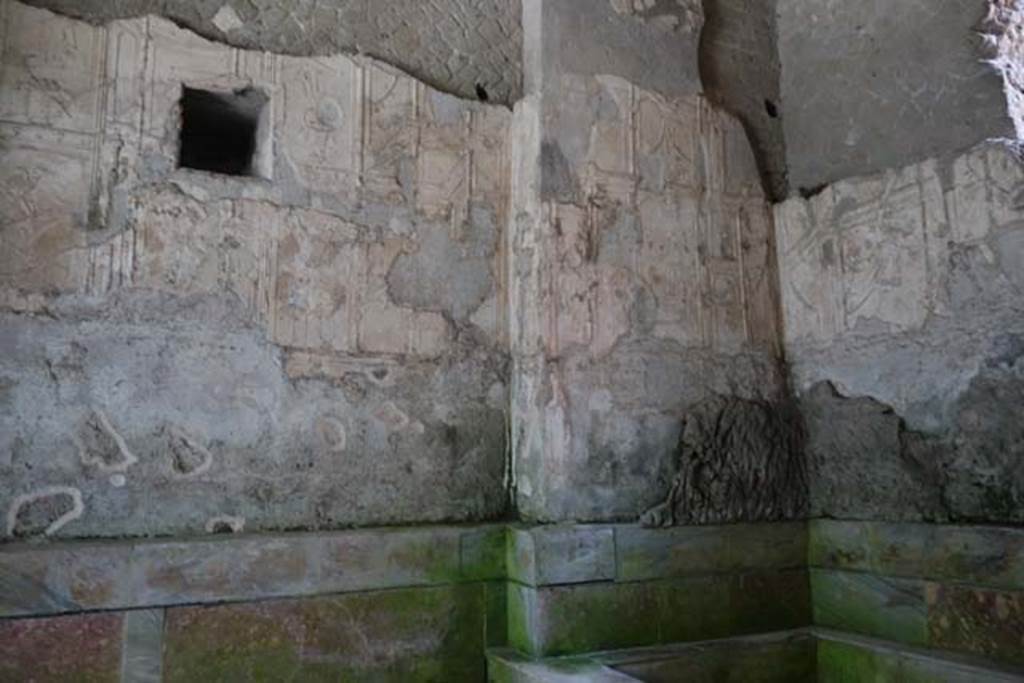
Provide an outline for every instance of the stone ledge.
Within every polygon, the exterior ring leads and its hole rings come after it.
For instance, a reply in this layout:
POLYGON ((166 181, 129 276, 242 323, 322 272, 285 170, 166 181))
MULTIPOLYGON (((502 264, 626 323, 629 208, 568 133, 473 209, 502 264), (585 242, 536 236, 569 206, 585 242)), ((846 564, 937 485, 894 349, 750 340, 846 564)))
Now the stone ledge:
POLYGON ((806 525, 789 523, 652 530, 628 525, 507 526, 503 524, 369 529, 321 533, 214 536, 189 540, 162 540, 0 545, 0 618, 294 597, 508 579, 530 587, 581 584, 603 581, 622 583, 804 567, 806 552, 806 525))
POLYGON ((818 568, 868 572, 897 577, 909 577, 961 582, 983 587, 1024 590, 1024 528, 984 526, 958 526, 919 524, 814 520, 809 523, 809 566, 818 568))
POLYGON ((567 657, 532 659, 506 647, 488 650, 488 680, 492 683, 572 683, 586 681, 617 683, 626 681, 733 680, 791 683, 822 681, 866 681, 870 680, 931 681, 949 683, 1006 682, 1023 680, 1024 669, 998 665, 984 659, 942 651, 896 644, 886 641, 822 628, 803 628, 762 635, 737 637, 652 648, 637 648, 567 657))
POLYGON ((898 578, 863 573, 816 569, 810 570, 813 625, 883 639, 904 645, 921 646, 983 657, 992 661, 1024 666, 1024 591, 1008 591, 908 578, 898 578))
POLYGON ((659 645, 790 629, 809 625, 811 621, 810 591, 806 571, 798 569, 729 574, 715 574, 679 579, 666 579, 638 582, 606 582, 534 588, 515 583, 508 583, 508 639, 510 645, 527 654, 539 657, 579 654, 601 650, 659 645))
POLYGON ((662 578, 683 578, 702 574, 804 568, 807 563, 807 522, 777 522, 773 523, 683 527, 653 529, 623 525, 615 527, 617 561, 616 578, 621 581, 635 581, 662 578))
POLYGON ((819 681, 874 680, 925 681, 940 681, 948 683, 1007 682, 1024 680, 1024 668, 997 664, 982 658, 945 651, 900 645, 887 641, 821 628, 809 629, 817 641, 817 664, 819 681))
POLYGON ((293 597, 504 579, 505 528, 501 525, 468 527, 430 527, 364 530, 317 534, 215 537, 186 541, 113 542, 97 543, 74 542, 39 545, 20 544, 0 546, 0 617, 25 616, 293 597))
POLYGON ((806 567, 807 549, 807 525, 803 522, 779 522, 773 523, 680 527, 654 529, 622 524, 606 525, 566 525, 509 528, 508 575, 511 580, 533 587, 588 583, 602 581, 628 582, 691 577, 722 573, 801 568, 806 567))

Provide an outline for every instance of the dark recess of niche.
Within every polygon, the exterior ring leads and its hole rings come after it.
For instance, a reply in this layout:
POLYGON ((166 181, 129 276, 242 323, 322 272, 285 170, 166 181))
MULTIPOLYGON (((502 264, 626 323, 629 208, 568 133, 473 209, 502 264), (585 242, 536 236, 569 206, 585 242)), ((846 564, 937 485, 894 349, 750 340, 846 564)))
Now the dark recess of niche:
POLYGON ((251 88, 230 92, 217 92, 184 87, 181 102, 181 124, 179 158, 179 167, 237 176, 255 176, 254 165, 261 114, 267 102, 267 95, 251 88))

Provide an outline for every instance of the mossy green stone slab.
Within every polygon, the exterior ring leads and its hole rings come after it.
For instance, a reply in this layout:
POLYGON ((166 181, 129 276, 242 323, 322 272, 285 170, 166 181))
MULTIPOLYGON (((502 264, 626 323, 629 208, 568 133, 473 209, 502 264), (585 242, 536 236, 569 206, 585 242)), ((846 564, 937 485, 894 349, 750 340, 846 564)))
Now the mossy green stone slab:
POLYGON ((720 526, 649 529, 631 525, 615 526, 615 543, 617 558, 616 580, 633 581, 672 578, 683 578, 708 574, 779 569, 805 568, 807 560, 807 525, 802 522, 789 523, 743 524, 720 526))
POLYGON ((889 578, 857 573, 812 569, 810 573, 814 624, 830 628, 883 638, 907 644, 925 644, 927 640, 927 622, 923 581, 889 578))
POLYGON ((1003 527, 881 523, 815 520, 809 523, 809 563, 811 567, 866 572, 891 576, 952 581, 993 588, 1024 590, 1024 529, 1003 527))

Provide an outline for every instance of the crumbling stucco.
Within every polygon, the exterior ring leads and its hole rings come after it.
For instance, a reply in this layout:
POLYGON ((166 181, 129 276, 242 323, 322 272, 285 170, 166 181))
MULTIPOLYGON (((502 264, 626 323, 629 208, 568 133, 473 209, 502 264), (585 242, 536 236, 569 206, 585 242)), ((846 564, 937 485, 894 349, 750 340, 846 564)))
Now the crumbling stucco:
POLYGON ((1020 339, 1024 338, 1021 271, 1024 167, 1010 148, 988 144, 951 160, 931 160, 880 175, 838 182, 808 201, 792 200, 776 208, 788 357, 809 423, 808 441, 816 513, 839 517, 1019 522, 1022 450, 1017 426, 1020 422, 1020 339), (830 382, 847 403, 815 385, 830 382))
POLYGON ((505 510, 506 405, 492 399, 508 381, 502 312, 509 111, 456 99, 370 60, 334 56, 315 59, 249 52, 210 42, 154 16, 94 26, 6 0, 1 3, 0 162, 0 301, 2 305, 0 446, 4 510, 55 486, 80 489, 85 512, 59 524, 19 522, 19 527, 77 537, 203 532, 211 519, 244 519, 247 530, 490 518, 505 510), (185 86, 220 92, 251 88, 265 95, 267 180, 178 169, 179 99, 185 86))
POLYGON ((803 402, 808 428, 807 453, 810 475, 813 515, 846 519, 878 519, 896 521, 1020 524, 1024 519, 1024 431, 1021 426, 1019 406, 1024 398, 1023 364, 1016 357, 1012 362, 987 366, 957 400, 956 419, 946 434, 927 434, 911 430, 892 408, 870 398, 844 398, 828 383, 819 384, 805 395, 803 402))

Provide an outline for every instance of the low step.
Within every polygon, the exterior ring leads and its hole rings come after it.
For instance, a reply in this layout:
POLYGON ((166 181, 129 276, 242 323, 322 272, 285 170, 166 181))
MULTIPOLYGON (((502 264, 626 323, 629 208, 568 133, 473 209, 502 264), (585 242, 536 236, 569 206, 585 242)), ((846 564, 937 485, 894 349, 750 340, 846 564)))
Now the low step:
POLYGON ((871 682, 998 683, 1024 681, 1024 669, 1001 666, 981 659, 938 651, 899 645, 885 641, 824 629, 808 628, 761 635, 665 646, 595 653, 583 656, 540 659, 532 659, 514 650, 496 649, 488 652, 488 674, 490 683, 573 683, 586 681, 616 683, 629 681, 649 683, 733 683, 798 683, 802 682, 847 683, 871 682))

